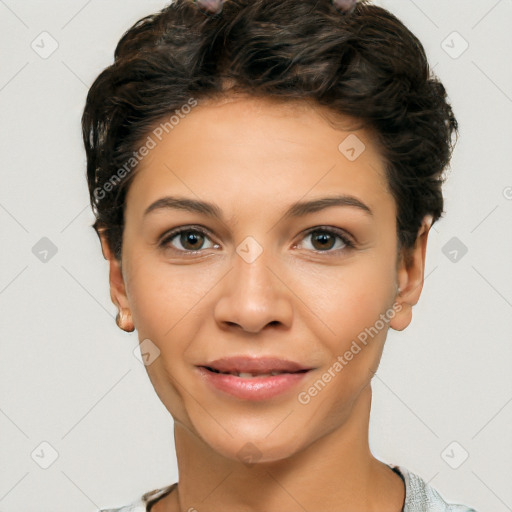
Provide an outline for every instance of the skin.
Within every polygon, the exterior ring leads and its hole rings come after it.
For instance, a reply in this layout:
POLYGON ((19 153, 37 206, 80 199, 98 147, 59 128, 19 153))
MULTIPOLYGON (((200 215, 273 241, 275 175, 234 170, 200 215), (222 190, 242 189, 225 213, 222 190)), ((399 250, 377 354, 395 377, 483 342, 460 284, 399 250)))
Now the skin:
POLYGON ((423 285, 426 245, 431 218, 425 217, 408 265, 397 254, 396 205, 385 180, 384 163, 368 131, 362 130, 339 129, 327 122, 324 108, 304 103, 284 103, 241 96, 197 105, 142 161, 127 194, 121 265, 113 256, 102 234, 102 249, 110 267, 110 286, 113 303, 122 311, 121 328, 137 328, 140 341, 150 339, 161 353, 146 369, 157 394, 173 417, 180 488, 155 504, 152 511, 315 512, 400 512, 406 495, 401 478, 375 458, 368 447, 368 430, 372 391, 371 380, 378 367, 389 327, 400 331, 408 326, 423 285), (273 356, 292 360, 314 368, 294 390, 261 402, 241 400, 211 389, 197 376, 195 365, 230 355, 273 356), (394 316, 308 404, 298 402, 297 393, 308 390, 349 348, 358 335, 392 309, 394 316), (352 195, 371 209, 372 216, 353 206, 335 206, 297 218, 284 218, 283 213, 292 203, 336 194, 352 195), (225 213, 222 221, 182 210, 163 208, 144 215, 146 208, 159 198, 172 195, 213 202, 225 213), (202 226, 211 232, 190 245, 178 234, 162 248, 157 242, 174 227, 202 226), (351 234, 356 245, 351 249, 334 235, 326 241, 305 232, 316 226, 332 226, 351 234), (337 146, 352 132, 367 146, 355 161, 349 161, 337 146), (250 264, 235 251, 251 235, 264 251, 250 264), (256 447, 259 459, 253 464, 245 464, 238 453, 247 442, 256 447))

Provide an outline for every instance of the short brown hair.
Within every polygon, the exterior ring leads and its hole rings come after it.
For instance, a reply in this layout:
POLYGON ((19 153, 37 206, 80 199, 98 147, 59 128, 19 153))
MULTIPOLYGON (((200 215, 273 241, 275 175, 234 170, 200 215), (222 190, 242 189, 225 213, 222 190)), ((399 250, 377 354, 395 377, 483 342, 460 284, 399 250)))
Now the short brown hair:
POLYGON ((327 0, 228 0, 219 14, 207 15, 191 0, 176 0, 165 8, 138 21, 122 36, 116 48, 114 63, 101 72, 89 90, 82 118, 83 139, 87 158, 87 176, 91 203, 96 219, 93 227, 98 231, 104 229, 110 249, 120 260, 126 191, 135 172, 117 174, 117 182, 111 181, 158 121, 187 104, 191 97, 198 99, 221 97, 234 90, 253 95, 283 100, 307 100, 329 108, 332 112, 355 118, 374 133, 386 165, 387 182, 397 204, 397 234, 400 247, 413 247, 422 218, 429 213, 436 220, 443 214, 442 173, 449 163, 458 126, 443 85, 431 72, 422 44, 393 14, 364 0, 349 14, 342 14, 327 0))

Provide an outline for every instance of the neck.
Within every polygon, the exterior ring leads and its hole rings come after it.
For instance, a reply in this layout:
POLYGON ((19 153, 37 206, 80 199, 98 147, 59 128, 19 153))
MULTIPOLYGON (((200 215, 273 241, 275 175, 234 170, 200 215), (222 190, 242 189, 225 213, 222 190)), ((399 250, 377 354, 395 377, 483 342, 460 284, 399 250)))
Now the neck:
POLYGON ((350 415, 345 422, 291 457, 278 461, 250 464, 224 457, 215 452, 196 435, 179 423, 175 424, 175 438, 179 475, 178 491, 168 496, 168 505, 161 510, 175 511, 222 512, 234 510, 238 512, 255 512, 263 510, 267 512, 302 512, 306 510, 312 512, 330 510, 338 512, 400 512, 404 499, 403 481, 390 468, 373 457, 368 446, 368 431, 371 400, 371 387, 367 386, 355 401, 350 415))

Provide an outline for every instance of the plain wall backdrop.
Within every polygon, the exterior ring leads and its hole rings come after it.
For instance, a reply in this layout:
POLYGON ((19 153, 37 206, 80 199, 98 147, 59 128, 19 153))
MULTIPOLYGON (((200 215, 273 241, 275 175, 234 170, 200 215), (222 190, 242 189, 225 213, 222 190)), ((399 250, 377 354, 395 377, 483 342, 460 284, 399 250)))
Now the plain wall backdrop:
MULTIPOLYGON (((80 119, 87 91, 99 72, 112 63, 115 46, 122 34, 139 18, 163 8, 168 2, 149 0, 0 0, 0 236, 0 512, 92 512, 99 508, 126 505, 145 492, 178 480, 172 433, 172 419, 155 394, 145 369, 132 351, 138 346, 137 333, 125 334, 114 325, 116 311, 109 297, 107 264, 93 229, 85 177, 85 155, 82 145, 80 119)), ((390 331, 381 365, 373 381, 373 405, 369 438, 374 454, 385 462, 402 465, 422 476, 449 501, 465 503, 480 511, 504 512, 512 510, 512 342, 512 75, 511 0, 449 0, 391 0, 376 2, 397 15, 423 42, 433 69, 445 84, 461 129, 445 190, 447 214, 430 232, 424 290, 409 328, 400 333, 390 331)))

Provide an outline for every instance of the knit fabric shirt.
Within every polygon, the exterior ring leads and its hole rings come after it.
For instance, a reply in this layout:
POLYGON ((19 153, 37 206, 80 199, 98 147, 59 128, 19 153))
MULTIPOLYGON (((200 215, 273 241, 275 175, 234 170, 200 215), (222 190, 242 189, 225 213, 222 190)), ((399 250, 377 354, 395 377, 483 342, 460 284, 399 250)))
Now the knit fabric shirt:
MULTIPOLYGON (((411 472, 406 468, 402 466, 396 466, 390 465, 390 468, 403 478, 405 486, 405 499, 404 506, 401 512, 477 512, 472 508, 458 504, 452 504, 445 501, 438 492, 427 483, 419 476, 411 472)), ((118 508, 102 509, 98 512, 146 512, 150 510, 148 506, 168 494, 176 487, 177 483, 160 489, 156 489, 145 494, 132 504, 118 508)))

